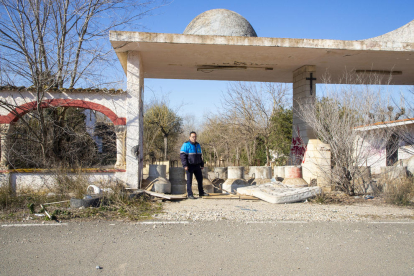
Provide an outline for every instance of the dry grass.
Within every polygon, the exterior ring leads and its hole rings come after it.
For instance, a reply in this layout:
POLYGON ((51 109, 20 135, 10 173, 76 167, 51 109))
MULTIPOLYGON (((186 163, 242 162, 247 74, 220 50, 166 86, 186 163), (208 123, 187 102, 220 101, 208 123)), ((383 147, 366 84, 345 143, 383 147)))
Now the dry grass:
POLYGON ((93 184, 107 190, 101 195, 100 206, 96 208, 70 208, 70 203, 68 202, 44 206, 54 219, 62 220, 81 219, 94 219, 94 218, 111 220, 116 219, 138 220, 150 218, 154 214, 162 210, 162 204, 153 200, 147 195, 134 196, 123 187, 120 183, 112 182, 88 183, 87 177, 80 172, 73 175, 68 175, 63 169, 55 173, 57 186, 41 191, 27 190, 14 193, 9 187, 0 187, 0 220, 7 221, 39 220, 48 219, 48 216, 39 217, 34 215, 34 213, 45 213, 40 205, 46 203, 62 201, 68 201, 72 198, 78 198, 82 199, 87 193, 87 189, 88 185, 93 184))
POLYGON ((408 178, 399 178, 392 181, 388 182, 384 190, 385 199, 387 203, 403 206, 413 205, 414 191, 414 180, 413 176, 408 178))

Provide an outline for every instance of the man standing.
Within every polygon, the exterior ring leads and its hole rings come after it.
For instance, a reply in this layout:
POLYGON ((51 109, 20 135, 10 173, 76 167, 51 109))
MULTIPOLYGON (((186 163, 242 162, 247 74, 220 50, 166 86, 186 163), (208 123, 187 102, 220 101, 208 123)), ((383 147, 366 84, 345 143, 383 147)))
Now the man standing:
POLYGON ((192 183, 193 173, 195 176, 198 184, 199 196, 208 196, 208 194, 204 192, 202 182, 203 181, 202 170, 204 167, 204 163, 202 157, 202 153, 200 144, 196 142, 197 136, 196 132, 192 131, 190 134, 189 141, 185 142, 182 146, 180 151, 180 155, 181 161, 183 166, 186 171, 187 179, 187 197, 190 199, 195 199, 192 190, 192 183))

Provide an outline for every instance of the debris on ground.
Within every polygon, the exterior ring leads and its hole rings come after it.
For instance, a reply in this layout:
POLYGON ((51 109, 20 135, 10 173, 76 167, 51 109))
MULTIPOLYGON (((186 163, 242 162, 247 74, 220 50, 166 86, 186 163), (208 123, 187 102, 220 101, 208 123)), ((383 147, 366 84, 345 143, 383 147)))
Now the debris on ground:
POLYGON ((280 204, 287 203, 291 203, 305 200, 308 198, 313 197, 321 193, 321 187, 294 187, 282 184, 280 181, 275 183, 269 183, 256 186, 251 186, 239 188, 237 190, 238 193, 243 195, 252 196, 259 198, 270 203, 280 204))

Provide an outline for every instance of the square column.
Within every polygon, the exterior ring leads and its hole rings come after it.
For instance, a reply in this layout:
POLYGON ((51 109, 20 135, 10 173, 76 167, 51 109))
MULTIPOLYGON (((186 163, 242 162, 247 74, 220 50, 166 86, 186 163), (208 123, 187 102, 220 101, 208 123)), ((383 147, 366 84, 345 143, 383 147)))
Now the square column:
POLYGON ((291 157, 294 164, 302 166, 302 177, 309 185, 313 180, 317 180, 317 185, 325 189, 330 186, 330 182, 329 177, 331 169, 331 158, 329 145, 323 143, 322 141, 318 140, 316 135, 311 126, 300 117, 300 112, 302 108, 309 110, 314 108, 316 97, 316 76, 315 78, 316 67, 311 65, 306 65, 296 69, 293 73, 293 123, 292 136, 291 157))
POLYGON ((306 149, 306 146, 309 140, 317 138, 312 128, 300 118, 299 114, 301 108, 312 108, 316 99, 316 79, 314 75, 316 70, 315 66, 310 65, 306 65, 296 69, 293 73, 293 118, 292 141, 291 156, 294 164, 300 165, 303 160, 306 149))
POLYGON ((142 59, 140 53, 136 51, 129 51, 127 58, 127 94, 125 103, 127 111, 126 122, 126 162, 126 182, 129 187, 137 189, 141 187, 143 172, 143 94, 144 80, 143 73, 144 75, 142 59))

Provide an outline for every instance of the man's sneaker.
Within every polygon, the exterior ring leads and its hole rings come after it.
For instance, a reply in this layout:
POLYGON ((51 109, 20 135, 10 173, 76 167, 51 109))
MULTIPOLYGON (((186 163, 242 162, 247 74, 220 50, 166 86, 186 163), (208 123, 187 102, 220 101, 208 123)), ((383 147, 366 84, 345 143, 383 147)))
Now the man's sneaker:
POLYGON ((207 196, 209 196, 209 194, 204 192, 203 194, 200 194, 200 197, 207 196))
POLYGON ((186 197, 189 199, 197 199, 192 195, 186 197))

